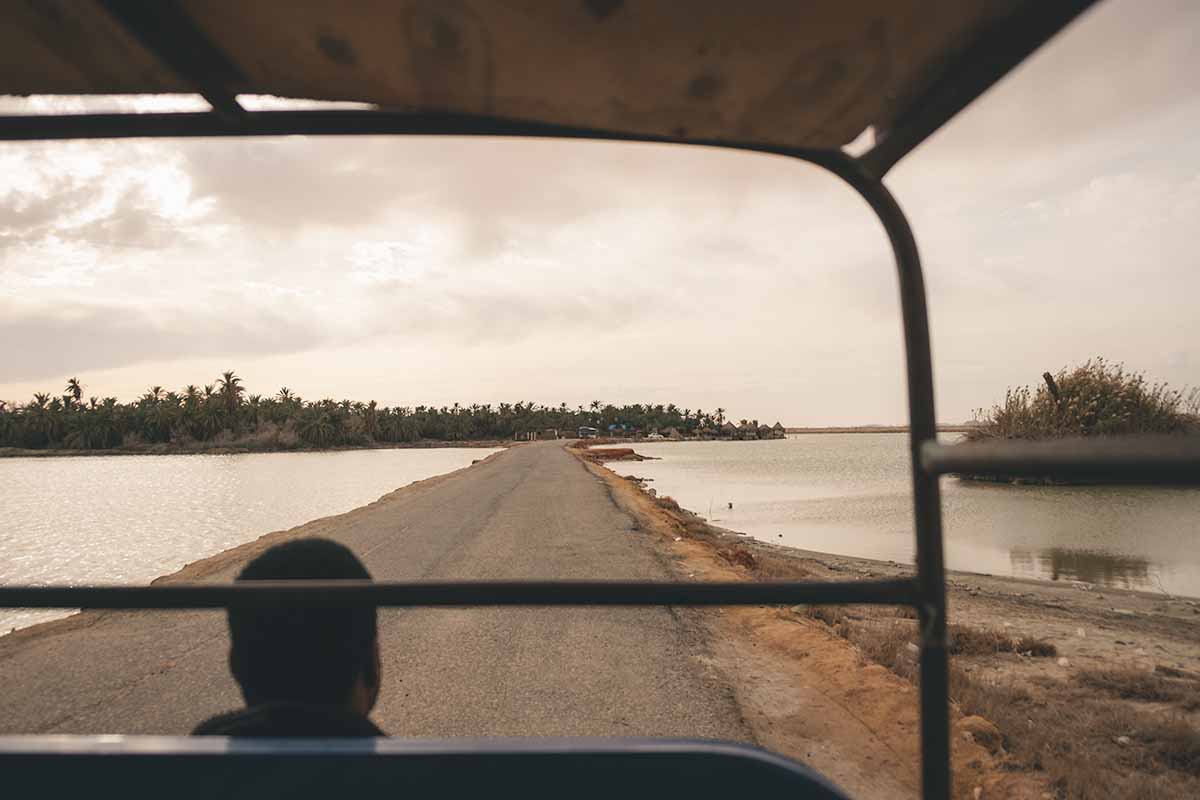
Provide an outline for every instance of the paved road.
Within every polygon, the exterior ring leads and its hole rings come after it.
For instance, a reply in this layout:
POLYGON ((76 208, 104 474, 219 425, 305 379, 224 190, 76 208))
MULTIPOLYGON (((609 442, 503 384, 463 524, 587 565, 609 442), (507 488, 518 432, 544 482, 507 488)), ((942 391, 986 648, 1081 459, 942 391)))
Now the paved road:
MULTIPOLYGON (((380 610, 384 684, 375 719, 390 734, 422 736, 499 735, 648 735, 751 739, 726 683, 708 665, 706 642, 693 617, 664 609, 544 609, 380 610)), ((377 579, 668 579, 669 571, 650 540, 612 502, 604 485, 555 442, 519 446, 451 477, 397 491, 367 507, 305 525, 297 532, 339 539, 359 554, 377 579)), ((185 733, 206 716, 241 705, 226 664, 228 645, 222 612, 88 613, 37 637, 0 637, 0 733, 185 733)), ((236 563, 210 577, 231 581, 236 563)))

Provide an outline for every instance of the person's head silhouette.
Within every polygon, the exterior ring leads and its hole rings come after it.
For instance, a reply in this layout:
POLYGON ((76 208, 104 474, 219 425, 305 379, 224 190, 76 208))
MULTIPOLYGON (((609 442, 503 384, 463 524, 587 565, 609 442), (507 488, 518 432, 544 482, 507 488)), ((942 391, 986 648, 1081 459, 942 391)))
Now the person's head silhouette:
MULTIPOLYGON (((366 717, 376 702, 381 682, 376 607, 326 608, 297 606, 284 608, 230 607, 228 614, 231 643, 229 662, 248 709, 207 720, 195 733, 273 736, 383 735, 366 717)), ((368 580, 371 576, 359 559, 346 547, 330 540, 309 538, 276 545, 247 564, 236 580, 242 581, 302 579, 323 580, 354 579, 368 580)))

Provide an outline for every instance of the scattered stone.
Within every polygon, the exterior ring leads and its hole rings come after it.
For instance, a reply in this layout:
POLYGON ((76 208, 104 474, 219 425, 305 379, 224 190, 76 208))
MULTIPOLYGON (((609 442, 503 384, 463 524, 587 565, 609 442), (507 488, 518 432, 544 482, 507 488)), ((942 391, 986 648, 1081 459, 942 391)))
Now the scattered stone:
POLYGON ((1086 638, 1086 632, 1084 628, 1076 628, 1076 636, 1080 638, 1086 638))
POLYGON ((1070 665, 1069 659, 1065 657, 1060 657, 1057 661, 1058 666, 1065 668, 1069 667, 1070 665))
POLYGON ((1141 656, 1145 656, 1148 652, 1143 648, 1140 647, 1135 650, 1135 655, 1141 656))
POLYGON ((1113 740, 1118 744, 1124 746, 1128 746, 1131 742, 1130 737, 1126 736, 1118 736, 1113 740))

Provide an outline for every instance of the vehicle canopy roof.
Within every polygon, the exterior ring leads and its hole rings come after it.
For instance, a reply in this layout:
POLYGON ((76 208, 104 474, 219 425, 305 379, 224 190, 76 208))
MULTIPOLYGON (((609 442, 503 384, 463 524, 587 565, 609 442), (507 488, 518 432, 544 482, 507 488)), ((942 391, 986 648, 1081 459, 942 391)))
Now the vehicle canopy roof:
POLYGON ((682 141, 714 141, 802 149, 837 150, 874 127, 880 174, 1090 4, 1092 0, 746 0, 736 4, 715 0, 625 2, 621 0, 530 0, 397 3, 387 0, 329 3, 288 0, 176 0, 148 3, 137 0, 49 0, 37 3, 6 3, 0 38, 0 94, 100 94, 201 93, 218 111, 239 115, 238 94, 360 102, 415 114, 439 113, 542 123, 682 141))

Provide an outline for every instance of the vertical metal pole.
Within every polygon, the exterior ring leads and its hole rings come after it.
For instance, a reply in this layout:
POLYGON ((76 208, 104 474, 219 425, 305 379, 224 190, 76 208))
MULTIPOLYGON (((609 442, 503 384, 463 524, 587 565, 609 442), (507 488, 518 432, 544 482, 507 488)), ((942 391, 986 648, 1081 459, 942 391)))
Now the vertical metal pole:
POLYGON ((921 630, 920 685, 923 796, 928 800, 948 800, 951 793, 949 717, 949 678, 946 639, 946 605, 939 476, 924 471, 919 453, 924 442, 936 441, 936 421, 933 392, 932 361, 925 291, 919 255, 910 226, 897 202, 880 180, 849 157, 825 159, 819 163, 845 180, 868 202, 885 228, 897 264, 906 355, 910 437, 910 456, 916 536, 916 562, 921 603, 918 609, 921 630))

